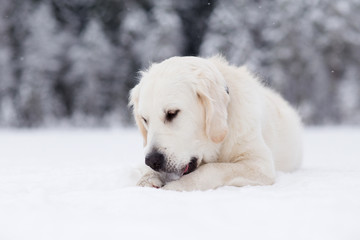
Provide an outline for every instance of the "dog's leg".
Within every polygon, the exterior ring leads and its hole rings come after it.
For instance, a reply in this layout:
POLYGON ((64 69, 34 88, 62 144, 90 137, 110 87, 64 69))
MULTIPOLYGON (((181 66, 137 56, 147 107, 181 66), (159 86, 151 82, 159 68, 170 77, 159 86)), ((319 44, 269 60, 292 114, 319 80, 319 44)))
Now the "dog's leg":
POLYGON ((143 175, 140 179, 137 184, 137 186, 146 187, 161 188, 163 185, 164 187, 164 182, 161 177, 160 174, 161 173, 156 172, 149 168, 150 167, 145 166, 143 170, 144 171, 143 175))
POLYGON ((269 185, 274 183, 275 177, 275 171, 272 156, 270 151, 267 147, 261 151, 255 150, 242 153, 237 160, 230 162, 207 163, 201 166, 195 171, 179 179, 179 180, 167 183, 163 188, 170 190, 182 191, 203 190, 212 189, 223 186, 235 186, 258 185, 269 185), (260 156, 258 152, 262 153, 260 156))
POLYGON ((257 166, 252 166, 251 161, 243 160, 241 162, 235 163, 210 163, 202 165, 199 169, 179 179, 179 180, 167 183, 163 188, 168 190, 185 191, 201 190, 214 189, 223 186, 235 186, 258 185, 269 185, 274 183, 275 175, 272 171, 263 171, 257 166))

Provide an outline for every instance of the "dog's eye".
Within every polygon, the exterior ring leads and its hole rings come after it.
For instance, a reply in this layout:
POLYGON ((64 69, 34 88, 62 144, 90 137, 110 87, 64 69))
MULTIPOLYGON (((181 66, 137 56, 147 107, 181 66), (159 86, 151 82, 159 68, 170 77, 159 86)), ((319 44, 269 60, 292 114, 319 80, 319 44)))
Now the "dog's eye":
POLYGON ((142 119, 145 124, 146 126, 148 122, 147 121, 143 116, 142 119))
POLYGON ((170 110, 166 112, 166 121, 170 122, 177 116, 180 111, 181 110, 170 110))

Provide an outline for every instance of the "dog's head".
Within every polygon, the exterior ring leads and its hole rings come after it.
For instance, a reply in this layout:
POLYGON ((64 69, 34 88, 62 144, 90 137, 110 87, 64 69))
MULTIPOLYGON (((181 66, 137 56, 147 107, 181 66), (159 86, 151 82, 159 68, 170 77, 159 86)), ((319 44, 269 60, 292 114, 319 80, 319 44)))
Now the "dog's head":
POLYGON ((133 111, 136 122, 144 138, 145 154, 145 163, 153 169, 160 172, 172 174, 176 178, 194 171, 201 161, 212 161, 216 159, 220 144, 224 139, 228 131, 227 118, 227 107, 230 99, 224 78, 220 72, 211 60, 194 57, 173 57, 161 63, 152 65, 147 71, 143 72, 140 82, 132 90, 130 96, 130 103, 133 107, 133 111))

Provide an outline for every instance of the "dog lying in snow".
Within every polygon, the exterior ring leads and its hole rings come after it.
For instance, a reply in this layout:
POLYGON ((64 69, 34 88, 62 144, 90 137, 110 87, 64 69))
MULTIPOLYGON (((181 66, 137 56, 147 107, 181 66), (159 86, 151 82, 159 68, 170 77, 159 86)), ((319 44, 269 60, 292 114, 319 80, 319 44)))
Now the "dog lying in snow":
POLYGON ((244 67, 237 67, 229 65, 223 58, 218 56, 207 59, 196 57, 173 57, 157 64, 153 64, 148 70, 143 72, 140 82, 131 90, 130 99, 136 123, 144 138, 146 171, 137 185, 181 191, 204 190, 224 186, 269 185, 274 183, 276 171, 293 171, 299 167, 302 157, 302 125, 298 115, 283 98, 272 90, 264 86, 244 67))

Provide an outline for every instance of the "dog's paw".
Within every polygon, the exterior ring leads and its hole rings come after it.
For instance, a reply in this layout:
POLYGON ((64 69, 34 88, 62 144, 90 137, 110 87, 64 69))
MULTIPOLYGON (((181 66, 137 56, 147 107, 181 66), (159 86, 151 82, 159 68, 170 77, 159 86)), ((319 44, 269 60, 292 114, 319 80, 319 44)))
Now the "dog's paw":
POLYGON ((138 181, 137 186, 145 187, 160 188, 164 185, 163 181, 161 180, 159 175, 155 173, 149 173, 147 174, 146 174, 138 181))
POLYGON ((184 191, 183 187, 175 181, 174 182, 170 182, 163 186, 162 189, 166 190, 177 191, 184 191))
POLYGON ((179 180, 168 182, 161 188, 165 190, 180 191, 192 191, 205 190, 210 188, 204 184, 200 184, 198 176, 194 172, 187 175, 182 176, 179 180))
POLYGON ((162 189, 166 190, 179 191, 192 191, 197 190, 196 184, 187 182, 186 181, 182 181, 182 179, 179 180, 166 183, 167 184, 163 186, 162 189))

